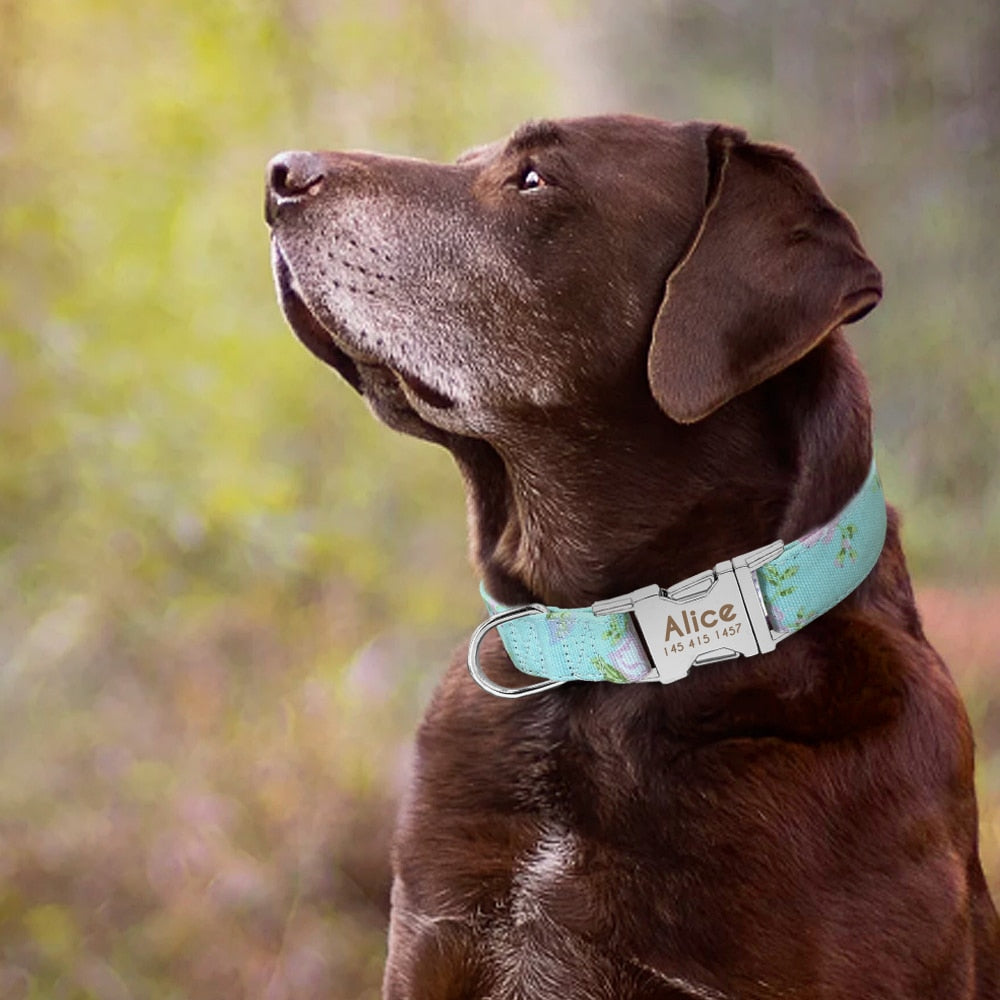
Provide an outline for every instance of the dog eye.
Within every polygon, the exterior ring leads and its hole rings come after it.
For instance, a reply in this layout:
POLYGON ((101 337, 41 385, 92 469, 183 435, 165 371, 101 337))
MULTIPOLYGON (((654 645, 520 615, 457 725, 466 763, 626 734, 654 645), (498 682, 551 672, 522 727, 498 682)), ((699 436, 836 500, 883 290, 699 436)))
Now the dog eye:
POLYGON ((548 184, 535 168, 528 168, 522 175, 518 186, 520 191, 528 191, 538 189, 548 184))

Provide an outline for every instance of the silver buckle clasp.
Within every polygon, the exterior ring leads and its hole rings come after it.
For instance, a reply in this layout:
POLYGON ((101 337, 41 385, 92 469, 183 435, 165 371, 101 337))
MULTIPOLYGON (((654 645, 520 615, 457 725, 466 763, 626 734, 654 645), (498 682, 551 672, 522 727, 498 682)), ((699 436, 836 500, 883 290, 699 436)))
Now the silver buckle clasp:
POLYGON ((718 564, 713 569, 682 581, 663 591, 657 584, 642 588, 622 597, 597 602, 591 607, 595 616, 631 612, 636 620, 649 653, 658 680, 666 684, 684 677, 692 666, 773 651, 782 636, 771 629, 756 578, 756 570, 779 556, 785 548, 782 541, 777 542, 718 564))
POLYGON ((509 609, 492 616, 477 627, 470 639, 467 660, 468 669, 475 682, 486 691, 498 697, 514 699, 538 693, 565 684, 565 680, 547 680, 517 688, 509 688, 495 683, 486 675, 478 661, 479 648, 487 633, 491 630, 510 621, 533 614, 548 615, 548 608, 539 604, 530 604, 509 609))

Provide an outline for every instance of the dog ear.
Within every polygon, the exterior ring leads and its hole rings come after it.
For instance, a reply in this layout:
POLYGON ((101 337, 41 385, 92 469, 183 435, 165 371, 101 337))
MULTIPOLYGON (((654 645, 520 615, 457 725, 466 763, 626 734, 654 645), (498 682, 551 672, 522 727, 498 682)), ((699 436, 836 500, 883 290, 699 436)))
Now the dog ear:
POLYGON ((882 286, 880 272, 866 255, 853 224, 826 199, 812 175, 786 149, 747 142, 742 132, 718 125, 707 134, 709 179, 707 202, 701 226, 688 250, 671 274, 654 325, 647 371, 654 396, 666 415, 684 424, 702 419, 734 397, 754 387, 802 357, 836 326, 860 319, 879 302, 882 286))

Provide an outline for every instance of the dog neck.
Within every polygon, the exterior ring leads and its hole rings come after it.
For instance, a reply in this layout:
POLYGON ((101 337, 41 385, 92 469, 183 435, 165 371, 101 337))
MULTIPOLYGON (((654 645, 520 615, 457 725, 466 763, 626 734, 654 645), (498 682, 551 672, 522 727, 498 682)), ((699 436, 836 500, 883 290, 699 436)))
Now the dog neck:
POLYGON ((548 420, 536 435, 526 431, 515 444, 455 451, 468 489, 474 556, 488 592, 506 604, 534 601, 565 607, 580 606, 654 582, 664 586, 711 566, 735 552, 747 551, 779 538, 796 538, 833 516, 862 484, 871 462, 870 412, 865 385, 847 343, 838 333, 778 378, 786 381, 777 390, 769 382, 734 400, 698 424, 680 426, 661 413, 648 393, 623 394, 630 402, 599 420, 548 420))

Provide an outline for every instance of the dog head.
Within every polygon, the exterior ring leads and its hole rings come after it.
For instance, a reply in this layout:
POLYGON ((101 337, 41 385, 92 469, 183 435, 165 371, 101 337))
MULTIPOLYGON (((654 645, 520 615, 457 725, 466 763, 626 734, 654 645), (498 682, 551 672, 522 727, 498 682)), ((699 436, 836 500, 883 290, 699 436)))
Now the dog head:
POLYGON ((638 392, 651 394, 662 411, 676 423, 696 422, 803 356, 836 326, 862 317, 881 297, 881 279, 848 219, 826 199, 813 177, 784 149, 751 143, 737 129, 703 123, 669 124, 643 118, 611 116, 526 124, 508 139, 467 152, 452 166, 366 153, 283 153, 270 163, 266 201, 276 279, 286 317, 303 342, 365 396, 376 414, 396 429, 445 442, 455 435, 494 439, 525 423, 542 423, 557 411, 585 414, 638 392))

